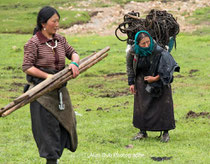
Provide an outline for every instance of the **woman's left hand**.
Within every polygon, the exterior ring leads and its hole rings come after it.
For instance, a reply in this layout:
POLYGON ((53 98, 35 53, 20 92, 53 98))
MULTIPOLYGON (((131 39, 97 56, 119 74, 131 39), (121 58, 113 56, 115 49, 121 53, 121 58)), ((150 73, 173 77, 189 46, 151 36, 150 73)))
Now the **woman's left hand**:
POLYGON ((158 80, 159 76, 158 77, 156 76, 157 77, 149 76, 145 76, 144 79, 144 81, 147 81, 148 83, 152 83, 158 80))
POLYGON ((76 65, 72 64, 70 64, 69 67, 69 69, 71 69, 73 74, 73 78, 76 78, 79 74, 79 69, 76 65))

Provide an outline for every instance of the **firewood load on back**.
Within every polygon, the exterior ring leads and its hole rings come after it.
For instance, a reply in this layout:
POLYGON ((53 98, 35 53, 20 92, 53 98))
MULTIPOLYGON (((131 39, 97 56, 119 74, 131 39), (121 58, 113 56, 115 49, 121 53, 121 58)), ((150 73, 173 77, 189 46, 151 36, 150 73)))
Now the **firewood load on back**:
MULTIPOLYGON (((71 70, 67 67, 66 68, 57 73, 50 78, 49 78, 45 80, 26 92, 4 107, 0 109, 0 117, 4 117, 8 115, 14 111, 31 102, 35 100, 46 93, 47 93, 61 86, 69 80, 73 78, 73 75, 71 70)), ((79 61, 79 69, 80 73, 81 73, 85 71, 103 59, 109 54, 105 53, 108 52, 110 49, 110 47, 106 47, 98 52, 91 55, 79 61)))

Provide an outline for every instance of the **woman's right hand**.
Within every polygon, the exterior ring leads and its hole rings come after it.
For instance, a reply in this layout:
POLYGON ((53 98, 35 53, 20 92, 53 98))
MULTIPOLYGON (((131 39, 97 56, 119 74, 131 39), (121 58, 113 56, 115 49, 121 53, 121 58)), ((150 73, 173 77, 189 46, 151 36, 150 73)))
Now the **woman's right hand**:
POLYGON ((132 94, 136 94, 135 85, 130 85, 130 91, 132 94))
POLYGON ((79 74, 79 69, 76 65, 72 64, 70 64, 69 67, 69 69, 71 69, 73 74, 73 78, 76 78, 79 74))

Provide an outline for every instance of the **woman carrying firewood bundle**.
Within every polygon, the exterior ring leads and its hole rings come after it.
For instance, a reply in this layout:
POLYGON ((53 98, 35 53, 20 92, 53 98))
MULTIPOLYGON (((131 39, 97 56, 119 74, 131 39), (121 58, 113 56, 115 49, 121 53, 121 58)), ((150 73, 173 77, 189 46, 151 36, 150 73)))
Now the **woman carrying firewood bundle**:
MULTIPOLYGON (((61 156, 65 147, 73 152, 76 151, 77 145, 76 120, 74 111, 73 110, 68 92, 65 85, 64 85, 42 96, 30 104, 32 127, 33 135, 39 150, 40 157, 46 158, 47 162, 51 164, 58 163, 57 158, 58 160, 61 156)), ((79 64, 79 56, 73 48, 69 45, 64 37, 56 33, 59 27, 60 16, 56 9, 46 6, 39 11, 37 18, 37 25, 34 31, 34 36, 24 45, 24 59, 22 67, 23 71, 27 74, 27 79, 30 84, 30 88, 41 82, 47 78, 51 78, 53 74, 57 73, 65 67, 65 57, 72 61, 68 68, 71 69, 74 78, 79 75, 78 62, 79 64)))
POLYGON ((150 34, 146 31, 139 31, 135 36, 135 42, 133 46, 127 51, 127 67, 128 83, 130 86, 130 90, 134 95, 134 105, 133 122, 133 126, 141 130, 132 140, 147 138, 148 136, 147 131, 159 131, 164 132, 161 138, 162 142, 169 142, 169 130, 175 129, 175 123, 174 116, 172 95, 170 83, 173 81, 173 71, 179 71, 179 67, 169 52, 159 46, 152 38, 150 34))

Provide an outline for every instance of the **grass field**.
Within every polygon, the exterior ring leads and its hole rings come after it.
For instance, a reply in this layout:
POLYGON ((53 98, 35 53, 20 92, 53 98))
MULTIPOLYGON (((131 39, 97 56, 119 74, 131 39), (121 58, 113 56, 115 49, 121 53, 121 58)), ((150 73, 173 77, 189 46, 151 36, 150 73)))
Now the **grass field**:
MULTIPOLYGON (((133 96, 128 92, 127 79, 125 74, 125 44, 119 41, 112 36, 102 37, 98 36, 80 37, 67 37, 70 44, 78 51, 82 58, 92 53, 93 51, 101 49, 109 45, 111 49, 108 57, 89 70, 82 74, 76 79, 69 81, 68 87, 74 107, 75 111, 83 116, 77 115, 77 127, 79 139, 79 145, 78 150, 74 153, 65 150, 60 163, 67 163, 99 163, 136 163, 140 161, 144 163, 152 163, 151 157, 172 157, 170 162, 175 163, 209 163, 209 114, 202 117, 190 118, 186 119, 187 113, 192 110, 197 113, 209 111, 210 86, 209 73, 210 50, 209 46, 210 42, 209 36, 194 36, 181 34, 177 39, 178 46, 176 51, 171 52, 181 68, 181 73, 175 75, 175 80, 173 84, 173 96, 174 100, 176 124, 177 128, 171 132, 171 141, 166 144, 160 143, 156 137, 159 133, 149 133, 150 138, 142 141, 131 141, 130 139, 137 133, 137 129, 133 128, 132 121, 133 96), (133 148, 126 148, 126 145, 132 145, 133 148), (86 45, 87 41, 91 44, 86 45)), ((29 106, 27 105, 5 118, 1 118, 0 123, 0 163, 44 163, 44 160, 39 158, 37 149, 31 133, 29 106)), ((1 98, 0 103, 1 107, 12 101, 16 97, 20 95, 25 81, 25 75, 21 71, 21 66, 23 55, 23 45, 32 35, 0 34, 0 42, 4 44, 2 47, 0 71, 1 72, 0 95, 1 98)))
POLYGON ((90 16, 88 12, 86 11, 65 10, 69 5, 76 8, 76 2, 75 0, 71 0, 71 3, 64 0, 59 1, 57 0, 51 0, 41 1, 43 0, 30 1, 24 0, 19 2, 14 0, 10 1, 2 0, 0 3, 0 18, 3 22, 1 26, 0 31, 2 33, 32 33, 34 28, 36 24, 36 19, 38 12, 43 6, 50 5, 56 8, 61 16, 60 23, 60 27, 62 28, 66 28, 71 26, 76 23, 84 23, 89 21, 90 20, 90 16))
MULTIPOLYGON (((181 73, 175 73, 175 78, 172 84, 175 116, 176 124, 176 129, 170 132, 171 141, 168 143, 161 143, 157 137, 160 134, 156 132, 149 132, 149 138, 141 141, 131 141, 131 138, 139 131, 132 126, 133 104, 133 96, 129 92, 126 74, 125 50, 126 44, 118 40, 113 36, 73 36, 75 37, 66 36, 69 43, 75 48, 82 58, 107 46, 111 48, 108 57, 103 60, 82 74, 78 78, 69 81, 67 87, 70 93, 74 110, 78 113, 77 118, 77 128, 79 143, 77 151, 74 154, 65 149, 59 164, 66 164, 73 163, 77 164, 96 163, 110 164, 115 163, 121 164, 134 163, 158 163, 150 158, 153 157, 172 157, 163 163, 184 163, 203 164, 210 163, 210 153, 209 149, 210 145, 210 117, 209 113, 210 101, 210 76, 209 72, 210 68, 210 36, 209 29, 205 29, 192 34, 179 34, 177 38, 177 49, 172 51, 173 56, 181 68, 181 73), (197 114, 189 113, 191 111, 197 114)), ((35 142, 32 135, 29 106, 28 104, 5 118, 0 118, 0 164, 34 164, 45 163, 45 159, 40 158, 38 152, 35 142)), ((26 82, 25 75, 21 70, 21 66, 23 58, 23 45, 30 39, 31 35, 19 34, 4 34, 0 33, 0 81, 0 108, 5 106, 15 98, 22 94, 23 87, 26 82)), ((18 4, 15 0, 8 1, 2 0, 0 3, 0 18, 7 19, 1 15, 7 11, 8 19, 13 16, 12 11, 19 12, 18 8, 27 9, 23 12, 30 12, 25 6, 32 6, 32 12, 37 10, 39 7, 38 3, 44 4, 49 1, 36 1, 29 3, 25 0, 18 4)), ((13 31, 21 30, 26 23, 16 29, 16 26, 3 21, 1 28, 5 25, 13 31)), ((197 18, 196 14, 197 21, 208 21, 207 10, 201 9, 202 14, 197 18)), ((55 5, 64 5, 66 1, 57 1, 53 1, 55 5)), ((34 21, 35 13, 30 19, 34 21)), ((16 16, 23 20, 21 16, 16 16)))

